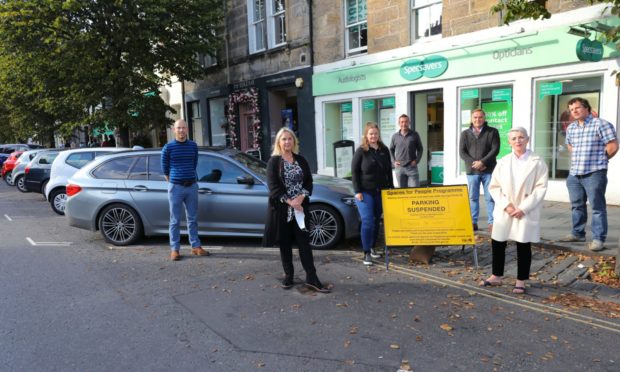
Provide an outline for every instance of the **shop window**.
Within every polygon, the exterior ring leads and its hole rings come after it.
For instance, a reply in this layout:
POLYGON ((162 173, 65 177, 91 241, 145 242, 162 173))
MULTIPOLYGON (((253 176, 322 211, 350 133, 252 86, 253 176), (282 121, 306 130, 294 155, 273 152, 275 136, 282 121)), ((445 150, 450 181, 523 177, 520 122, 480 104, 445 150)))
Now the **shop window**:
POLYGON ((411 0, 411 7, 412 11, 411 20, 411 28, 412 42, 415 42, 435 36, 440 38, 442 31, 442 0, 411 0))
POLYGON ((225 109, 227 101, 226 97, 208 99, 209 111, 209 116, 211 140, 211 146, 226 146, 226 139, 227 117, 225 113, 225 109))
POLYGON ((602 76, 580 78, 566 78, 559 80, 548 80, 536 82, 536 94, 534 124, 534 151, 545 159, 549 170, 549 179, 565 179, 568 175, 570 167, 570 154, 565 144, 567 127, 573 120, 568 110, 568 101, 573 98, 578 97, 587 99, 591 106, 593 116, 597 117, 600 109, 600 101, 602 81, 602 76))
POLYGON ((350 56, 367 52, 367 7, 366 0, 345 0, 345 23, 346 33, 345 37, 346 51, 348 56, 350 56))
MULTIPOLYGON (((472 111, 478 107, 485 111, 487 124, 498 129, 500 138, 500 151, 498 155, 498 159, 511 152, 511 150, 507 143, 507 136, 509 131, 513 125, 513 118, 512 114, 513 110, 512 97, 513 92, 512 85, 496 85, 498 86, 473 87, 463 88, 459 89, 460 105, 460 125, 459 136, 462 131, 470 127, 472 111)), ((464 173, 465 166, 461 160, 460 171, 464 173)))
POLYGON ((388 97, 363 99, 361 102, 361 121, 359 131, 360 135, 362 135, 366 122, 374 122, 378 124, 380 129, 380 135, 382 142, 388 146, 392 135, 398 130, 398 128, 395 116, 395 96, 390 96, 388 97))
POLYGON ((325 143, 325 152, 324 157, 326 161, 325 163, 326 167, 334 167, 333 143, 338 141, 345 140, 350 140, 355 142, 356 146, 359 145, 359 139, 355 138, 352 113, 352 104, 351 100, 346 102, 331 103, 325 104, 325 143))

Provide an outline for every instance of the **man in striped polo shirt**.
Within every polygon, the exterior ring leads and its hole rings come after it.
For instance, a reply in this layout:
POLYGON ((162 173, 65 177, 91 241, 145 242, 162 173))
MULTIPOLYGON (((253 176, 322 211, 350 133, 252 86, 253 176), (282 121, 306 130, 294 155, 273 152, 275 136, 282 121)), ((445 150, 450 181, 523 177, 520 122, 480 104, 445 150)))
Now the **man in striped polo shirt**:
POLYGON ((569 175, 566 181, 571 204, 572 220, 572 233, 561 240, 567 242, 580 242, 585 241, 585 228, 587 220, 587 210, 586 201, 589 200, 592 210, 592 242, 588 244, 588 248, 593 251, 603 250, 608 228, 605 193, 607 184, 607 175, 608 161, 618 152, 618 140, 613 125, 602 119, 593 117, 590 104, 586 99, 578 97, 571 99, 568 103, 568 108, 575 121, 570 124, 567 129, 566 144, 571 154, 571 163, 569 175))
POLYGON ((196 170, 198 159, 198 152, 197 143, 188 139, 188 128, 186 122, 181 119, 174 123, 175 139, 165 145, 162 150, 161 157, 162 170, 168 183, 168 194, 170 217, 169 229, 171 252, 170 259, 176 261, 180 259, 180 222, 184 208, 186 213, 189 239, 192 248, 191 254, 201 256, 208 256, 209 252, 203 249, 198 234, 197 218, 198 206, 198 188, 196 170))

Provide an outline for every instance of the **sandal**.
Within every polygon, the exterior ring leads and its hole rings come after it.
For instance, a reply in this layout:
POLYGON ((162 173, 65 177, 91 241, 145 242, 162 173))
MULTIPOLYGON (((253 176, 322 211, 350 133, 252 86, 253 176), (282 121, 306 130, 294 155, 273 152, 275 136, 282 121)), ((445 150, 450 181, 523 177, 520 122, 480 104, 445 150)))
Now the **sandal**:
POLYGON ((526 288, 521 286, 515 286, 512 292, 515 294, 525 294, 526 292, 526 288))
POLYGON ((497 282, 493 282, 485 279, 479 283, 480 288, 481 287, 497 286, 501 286, 502 285, 501 281, 497 282))

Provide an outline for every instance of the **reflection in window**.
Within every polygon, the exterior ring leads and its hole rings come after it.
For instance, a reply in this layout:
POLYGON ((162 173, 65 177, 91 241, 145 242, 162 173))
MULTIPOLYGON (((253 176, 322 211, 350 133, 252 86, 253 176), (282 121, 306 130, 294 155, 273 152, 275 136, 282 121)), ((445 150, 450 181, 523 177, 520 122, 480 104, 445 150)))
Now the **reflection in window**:
POLYGON ((140 156, 133 166, 130 172, 130 174, 128 178, 132 180, 144 180, 148 179, 147 170, 147 157, 143 156, 140 156))
POLYGON ((83 152, 79 153, 74 153, 68 156, 65 162, 69 165, 75 167, 75 168, 80 169, 85 165, 92 160, 94 155, 93 152, 83 152))
POLYGON ((148 177, 150 181, 165 181, 165 177, 162 169, 161 162, 161 157, 158 153, 158 155, 149 155, 148 160, 148 169, 149 177, 148 177))
POLYGON ((102 164, 93 171, 93 176, 98 179, 127 179, 130 169, 133 163, 136 159, 135 155, 134 157, 115 158, 109 161, 102 164))
POLYGON ((197 175, 199 182, 218 183, 237 184, 237 177, 248 175, 241 170, 238 166, 224 159, 215 156, 207 155, 200 155, 199 157, 197 169, 197 175))
POLYGON ((226 139, 227 117, 225 114, 225 109, 227 102, 227 97, 222 97, 220 98, 211 99, 208 101, 209 107, 209 113, 211 136, 211 146, 226 146, 226 139))
POLYGON ((367 7, 366 0, 346 0, 345 8, 346 10, 346 34, 345 36, 347 55, 353 55, 366 52, 367 48, 367 7))
POLYGON ((436 35, 441 35, 442 29, 442 0, 412 0, 412 40, 413 42, 436 35))
POLYGON ((591 105, 593 116, 597 116, 600 108, 600 95, 602 83, 602 76, 591 77, 546 81, 537 81, 536 86, 536 95, 534 137, 535 143, 533 148, 535 152, 544 158, 548 166, 550 179, 567 179, 570 167, 570 154, 565 144, 567 127, 573 120, 567 108, 569 100, 576 97, 586 98, 591 105))
POLYGON ((355 137, 352 113, 352 104, 351 100, 346 102, 331 103, 325 104, 325 131, 324 133, 325 139, 324 143, 326 144, 324 158, 325 158, 327 167, 334 167, 334 154, 333 143, 342 140, 352 140, 359 146, 359 139, 355 137))

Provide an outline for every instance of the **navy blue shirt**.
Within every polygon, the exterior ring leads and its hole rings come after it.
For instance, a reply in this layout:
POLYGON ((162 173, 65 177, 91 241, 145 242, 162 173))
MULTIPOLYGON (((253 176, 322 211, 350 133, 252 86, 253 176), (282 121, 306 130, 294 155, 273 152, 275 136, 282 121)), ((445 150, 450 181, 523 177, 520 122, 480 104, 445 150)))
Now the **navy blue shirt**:
POLYGON ((196 180, 196 170, 198 159, 198 151, 197 144, 189 139, 183 142, 180 142, 175 139, 163 146, 161 154, 161 164, 164 175, 168 176, 171 183, 181 183, 185 181, 189 181, 196 180))

